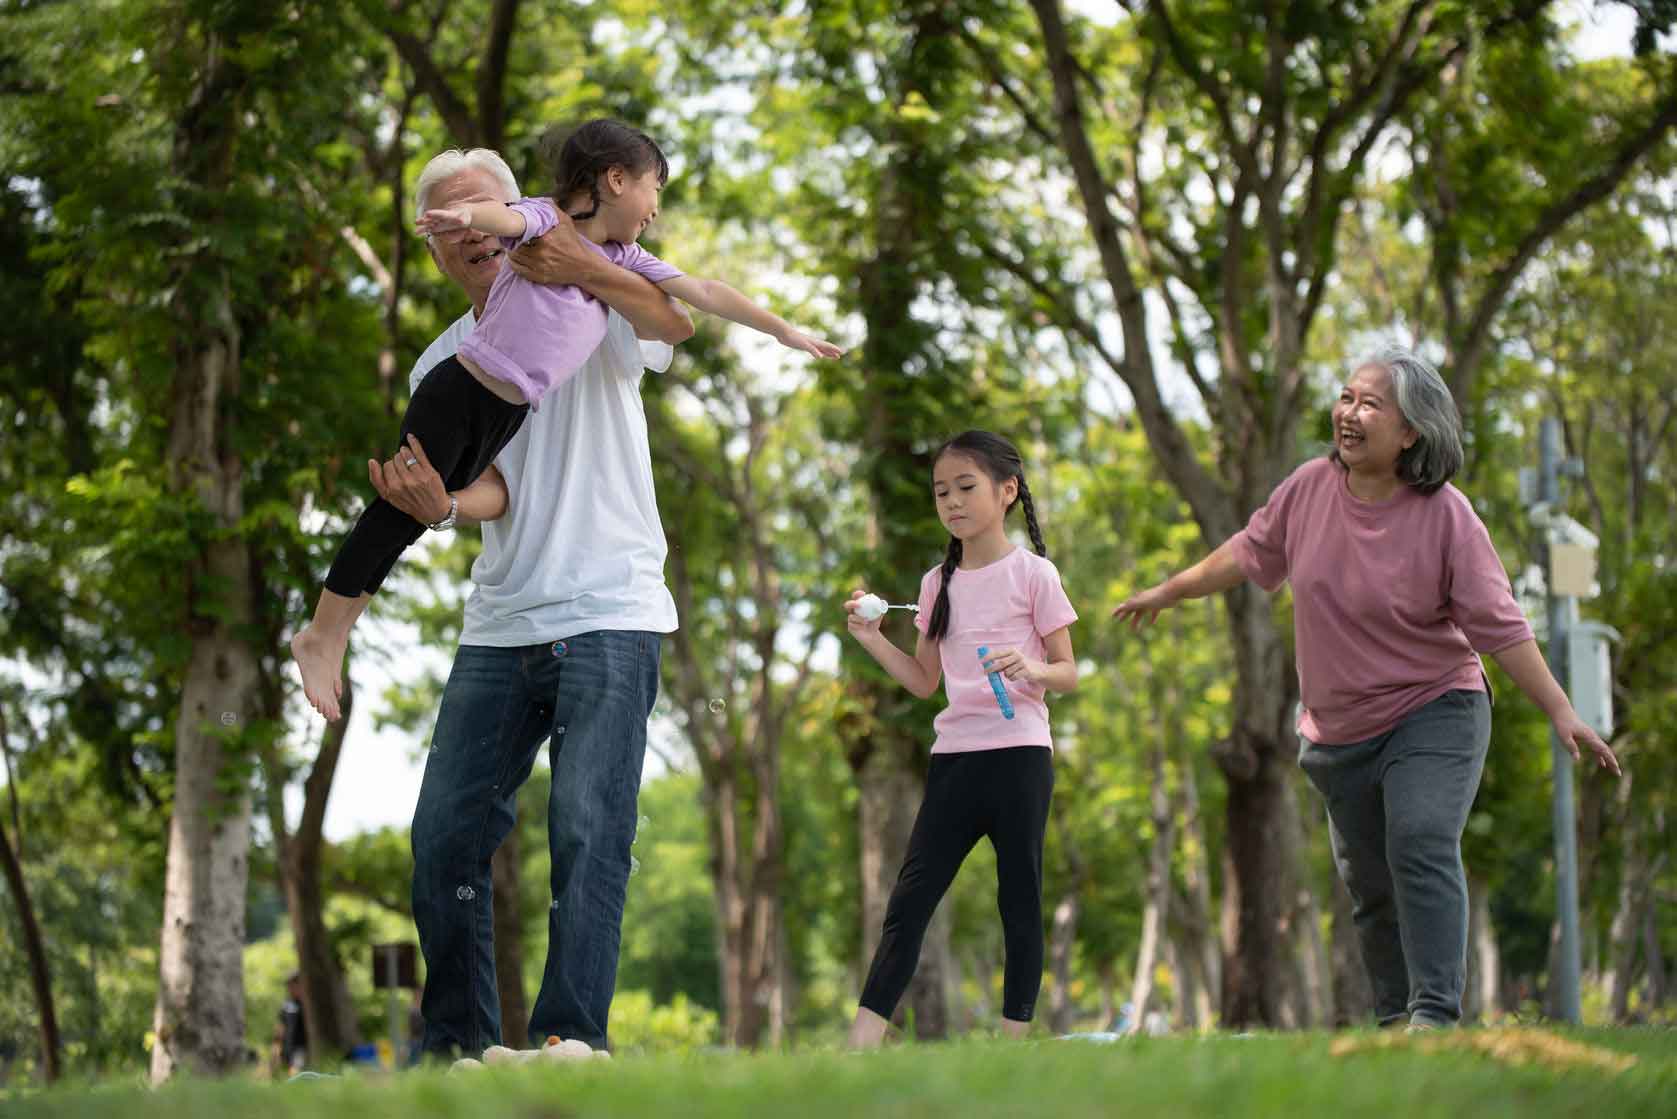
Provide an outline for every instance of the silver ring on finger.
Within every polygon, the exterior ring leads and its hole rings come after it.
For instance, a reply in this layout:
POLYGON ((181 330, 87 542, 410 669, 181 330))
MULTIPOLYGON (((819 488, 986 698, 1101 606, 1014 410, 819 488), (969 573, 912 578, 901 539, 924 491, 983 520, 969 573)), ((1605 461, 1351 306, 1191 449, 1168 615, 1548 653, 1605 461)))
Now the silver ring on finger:
POLYGON ((409 457, 405 459, 405 465, 409 467, 415 467, 418 463, 416 458, 409 457))

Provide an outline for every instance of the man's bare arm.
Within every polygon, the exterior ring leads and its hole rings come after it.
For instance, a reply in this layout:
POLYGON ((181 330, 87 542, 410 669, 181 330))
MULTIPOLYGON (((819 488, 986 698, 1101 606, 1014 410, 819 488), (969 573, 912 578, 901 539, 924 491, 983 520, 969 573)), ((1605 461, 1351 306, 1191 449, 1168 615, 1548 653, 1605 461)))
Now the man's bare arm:
POLYGON ((691 337, 695 329, 685 309, 642 276, 614 264, 584 245, 569 218, 561 212, 554 230, 523 245, 509 256, 509 264, 519 275, 534 282, 546 284, 574 284, 593 295, 624 316, 641 339, 677 344, 691 337))

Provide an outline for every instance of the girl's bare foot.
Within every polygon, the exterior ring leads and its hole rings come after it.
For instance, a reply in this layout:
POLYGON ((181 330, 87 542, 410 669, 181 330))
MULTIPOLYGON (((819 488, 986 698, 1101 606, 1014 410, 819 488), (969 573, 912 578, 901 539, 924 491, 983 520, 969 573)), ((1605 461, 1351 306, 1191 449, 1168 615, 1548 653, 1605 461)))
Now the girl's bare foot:
POLYGON ((347 640, 334 641, 312 623, 291 638, 290 647, 301 672, 305 696, 312 707, 330 722, 336 722, 340 716, 339 700, 342 693, 342 666, 347 640))
POLYGON ((859 1007, 847 1038, 846 1047, 853 1050, 875 1049, 881 1045, 890 1023, 878 1014, 864 1007, 859 1007))

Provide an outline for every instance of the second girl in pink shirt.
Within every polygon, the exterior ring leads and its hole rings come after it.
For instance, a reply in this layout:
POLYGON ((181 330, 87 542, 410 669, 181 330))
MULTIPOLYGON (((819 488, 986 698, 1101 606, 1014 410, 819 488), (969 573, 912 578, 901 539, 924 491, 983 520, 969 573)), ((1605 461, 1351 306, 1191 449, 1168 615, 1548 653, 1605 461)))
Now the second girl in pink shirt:
POLYGON ((1008 440, 987 432, 970 430, 945 443, 933 461, 933 490, 940 519, 950 534, 945 561, 922 578, 916 625, 920 633, 913 656, 899 649, 858 611, 859 589, 846 604, 850 632, 898 682, 923 699, 935 693, 942 676, 949 704, 933 723, 937 735, 922 801, 848 1040, 854 1048, 876 1047, 915 971, 925 930, 965 857, 981 838, 989 837, 995 851, 1006 957, 1002 1013, 1003 1032, 1020 1037, 1028 1030, 1040 984, 1043 961, 1041 890, 1043 841, 1054 778, 1045 691, 1071 692, 1078 679, 1068 628, 1077 617, 1046 554, 1019 453, 1008 440), (1006 513, 1021 503, 1035 555, 1013 545, 1005 532, 1006 513))

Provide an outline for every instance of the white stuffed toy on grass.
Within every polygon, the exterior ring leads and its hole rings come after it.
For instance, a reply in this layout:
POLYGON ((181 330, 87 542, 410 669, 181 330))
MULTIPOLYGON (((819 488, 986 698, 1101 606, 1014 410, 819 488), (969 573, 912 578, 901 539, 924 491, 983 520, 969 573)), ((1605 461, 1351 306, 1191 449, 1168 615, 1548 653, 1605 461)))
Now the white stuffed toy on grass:
POLYGON ((610 1053, 604 1050, 594 1050, 583 1041, 576 1039, 564 1039, 550 1035, 539 1049, 517 1050, 502 1046, 493 1046, 485 1050, 481 1064, 466 1058, 456 1062, 455 1069, 493 1065, 521 1064, 533 1061, 564 1063, 583 1061, 599 1058, 610 1059, 610 1053))

